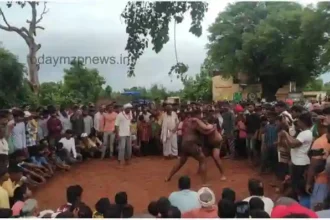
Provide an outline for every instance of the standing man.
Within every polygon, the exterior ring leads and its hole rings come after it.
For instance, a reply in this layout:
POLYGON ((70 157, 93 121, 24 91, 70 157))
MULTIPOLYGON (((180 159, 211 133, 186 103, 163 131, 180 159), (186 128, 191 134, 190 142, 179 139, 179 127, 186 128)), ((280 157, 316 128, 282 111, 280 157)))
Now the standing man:
POLYGON ((148 123, 150 119, 150 115, 151 115, 149 112, 149 110, 148 105, 147 107, 146 105, 142 107, 142 113, 141 111, 140 115, 143 115, 144 119, 144 121, 148 123))
POLYGON ((75 135, 78 137, 83 133, 84 133, 84 120, 82 114, 82 112, 77 106, 74 111, 74 112, 70 118, 70 120, 72 124, 72 129, 75 135))
POLYGON ((99 108, 99 110, 94 116, 94 128, 98 137, 100 138, 102 136, 101 140, 103 137, 103 135, 101 135, 101 122, 103 115, 103 113, 105 109, 105 105, 101 105, 99 108))
POLYGON ((115 126, 116 118, 118 114, 113 110, 113 108, 112 104, 111 104, 107 106, 106 110, 100 120, 100 125, 99 127, 101 132, 103 132, 103 143, 104 145, 102 150, 102 154, 101 158, 104 159, 105 155, 107 149, 110 148, 110 158, 112 157, 114 152, 115 132, 115 126))
POLYGON ((57 116, 56 111, 54 108, 50 113, 51 115, 47 122, 47 129, 49 133, 49 141, 50 145, 55 146, 56 142, 61 138, 62 127, 63 128, 62 124, 60 120, 57 116))
POLYGON ((163 154, 165 158, 170 158, 179 156, 178 155, 177 134, 177 130, 179 122, 178 117, 176 113, 172 111, 172 106, 168 104, 165 108, 165 113, 163 117, 162 125, 161 138, 163 145, 163 154))
POLYGON ((87 133, 85 134, 90 135, 93 127, 93 119, 89 114, 88 108, 86 107, 83 108, 83 112, 84 128, 84 133, 87 133))
POLYGON ((123 107, 124 110, 119 113, 116 118, 115 123, 115 129, 116 133, 119 137, 118 155, 118 159, 121 165, 122 165, 126 162, 128 162, 131 158, 132 152, 131 137, 131 133, 130 129, 132 117, 132 111, 131 113, 132 105, 130 104, 125 104, 123 107))

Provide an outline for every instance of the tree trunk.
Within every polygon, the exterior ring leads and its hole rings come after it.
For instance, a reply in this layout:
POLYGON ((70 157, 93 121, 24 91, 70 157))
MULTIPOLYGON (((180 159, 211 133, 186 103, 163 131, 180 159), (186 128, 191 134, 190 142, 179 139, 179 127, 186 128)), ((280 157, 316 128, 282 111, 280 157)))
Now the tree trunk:
POLYGON ((37 51, 38 51, 40 46, 34 43, 34 42, 27 46, 29 46, 29 52, 27 62, 28 66, 28 70, 29 80, 31 84, 33 90, 36 94, 38 92, 39 84, 38 72, 39 70, 39 65, 37 61, 37 51))

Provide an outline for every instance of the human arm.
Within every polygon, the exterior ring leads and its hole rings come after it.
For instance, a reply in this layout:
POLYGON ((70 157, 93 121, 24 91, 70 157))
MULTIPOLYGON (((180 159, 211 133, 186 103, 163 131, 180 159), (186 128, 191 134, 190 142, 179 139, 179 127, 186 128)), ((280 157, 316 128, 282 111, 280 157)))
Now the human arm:
POLYGON ((289 133, 283 130, 280 133, 281 138, 283 138, 283 141, 288 142, 286 143, 290 146, 288 147, 295 148, 300 147, 302 144, 303 143, 301 137, 299 137, 299 134, 297 138, 295 138, 289 135, 289 133))
POLYGON ((213 132, 216 128, 216 127, 210 124, 206 124, 201 120, 197 118, 193 118, 191 119, 194 124, 199 131, 204 134, 209 134, 213 132))
POLYGON ((73 156, 76 160, 77 157, 77 153, 76 149, 75 140, 72 138, 73 139, 71 149, 73 156))

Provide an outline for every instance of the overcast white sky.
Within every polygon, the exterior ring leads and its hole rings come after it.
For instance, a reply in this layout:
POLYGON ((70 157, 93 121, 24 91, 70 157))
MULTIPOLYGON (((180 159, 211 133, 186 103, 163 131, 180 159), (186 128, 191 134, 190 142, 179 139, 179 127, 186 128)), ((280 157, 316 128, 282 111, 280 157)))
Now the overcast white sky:
MULTIPOLYGON (((79 3, 75 2, 64 3, 60 2, 48 2, 49 11, 42 22, 42 26, 46 28, 44 31, 40 30, 37 33, 37 42, 42 45, 39 55, 56 57, 65 56, 114 56, 118 57, 126 55, 125 48, 127 37, 125 30, 125 24, 120 20, 120 15, 124 8, 127 1, 123 0, 112 1, 108 0, 99 0, 87 1, 81 0, 79 3)), ((170 68, 175 62, 173 38, 173 24, 170 33, 171 40, 165 46, 162 51, 158 54, 149 49, 143 54, 136 67, 136 77, 130 78, 126 77, 127 65, 110 65, 102 64, 96 65, 88 64, 89 67, 96 67, 112 88, 117 91, 134 86, 144 86, 149 87, 153 84, 162 84, 170 90, 177 90, 183 87, 181 82, 174 77, 170 78, 168 74, 170 68)), ((209 9, 203 22, 203 35, 199 38, 189 33, 190 21, 189 15, 185 17, 184 22, 177 26, 177 45, 179 60, 185 63, 189 66, 189 75, 197 74, 206 54, 205 46, 207 42, 207 28, 215 19, 218 13, 224 10, 227 4, 235 1, 231 0, 211 0, 209 5, 209 9)), ((28 49, 23 40, 16 33, 10 33, 0 30, 0 40, 4 47, 8 49, 19 57, 21 62, 25 62, 28 49)), ((6 2, 1 2, 0 7, 3 8, 9 22, 13 25, 21 26, 26 25, 25 20, 31 16, 29 7, 22 9, 18 6, 14 6, 9 9, 5 6, 6 2)), ((62 80, 64 67, 65 69, 69 65, 49 65, 43 64, 39 74, 41 82, 62 80)), ((330 81, 330 76, 322 76, 326 81, 330 81)), ((42 10, 42 3, 38 10, 42 10)), ((300 1, 305 3, 310 1, 300 1)))

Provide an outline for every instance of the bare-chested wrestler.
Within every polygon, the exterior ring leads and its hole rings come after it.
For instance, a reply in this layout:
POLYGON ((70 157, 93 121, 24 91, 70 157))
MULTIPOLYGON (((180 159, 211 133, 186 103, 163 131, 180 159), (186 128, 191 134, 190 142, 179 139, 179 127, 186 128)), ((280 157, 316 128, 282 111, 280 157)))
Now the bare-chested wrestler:
MULTIPOLYGON (((212 158, 219 158, 218 160, 215 159, 217 166, 220 170, 221 174, 223 175, 223 172, 221 168, 219 154, 220 153, 220 143, 222 139, 221 135, 216 133, 218 133, 217 130, 212 124, 207 124, 200 120, 201 112, 198 110, 192 113, 192 118, 187 121, 187 125, 185 134, 182 141, 182 154, 176 165, 174 166, 169 175, 164 181, 170 181, 174 174, 178 172, 182 166, 186 163, 188 157, 192 157, 199 162, 199 172, 201 176, 203 184, 206 182, 206 160, 205 162, 206 157, 204 151, 204 135, 210 136, 208 141, 211 146, 219 146, 216 150, 212 150, 212 156, 216 154, 214 152, 218 152, 217 156, 212 158)), ((222 179, 225 180, 224 176, 222 176, 222 179)))

